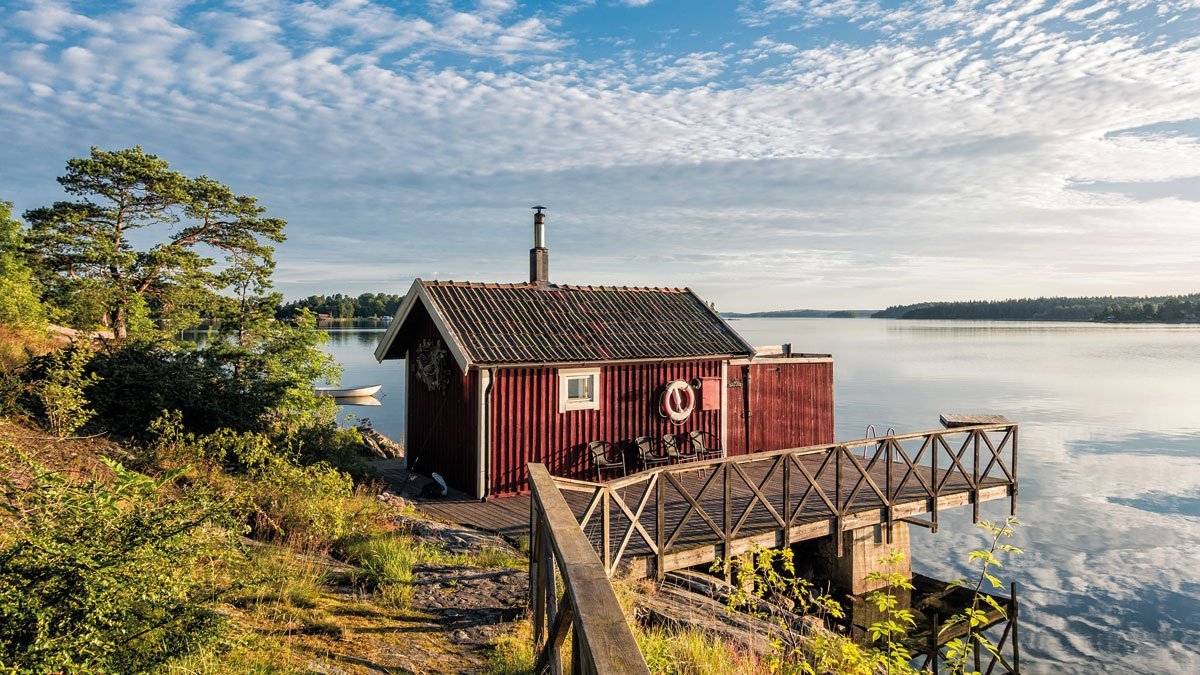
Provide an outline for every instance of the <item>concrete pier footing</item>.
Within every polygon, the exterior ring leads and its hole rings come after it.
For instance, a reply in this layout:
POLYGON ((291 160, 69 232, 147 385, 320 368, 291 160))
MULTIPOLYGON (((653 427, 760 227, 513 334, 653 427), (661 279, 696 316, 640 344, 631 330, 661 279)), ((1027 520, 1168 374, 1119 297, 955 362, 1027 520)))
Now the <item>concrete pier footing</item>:
POLYGON ((832 537, 821 543, 817 551, 828 561, 831 580, 836 585, 855 595, 869 592, 885 586, 885 582, 868 580, 867 576, 873 572, 899 573, 908 578, 912 577, 910 540, 908 526, 904 523, 893 523, 892 543, 887 542, 886 525, 877 525, 843 532, 843 556, 837 556, 836 544, 832 537), (904 553, 903 560, 896 564, 884 565, 879 562, 897 548, 904 553))

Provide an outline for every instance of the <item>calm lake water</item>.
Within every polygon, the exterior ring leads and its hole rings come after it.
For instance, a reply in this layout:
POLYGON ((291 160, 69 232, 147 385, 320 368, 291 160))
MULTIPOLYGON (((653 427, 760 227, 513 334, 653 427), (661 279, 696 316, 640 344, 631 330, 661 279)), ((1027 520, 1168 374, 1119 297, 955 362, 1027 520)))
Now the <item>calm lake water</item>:
MULTIPOLYGON (((1015 544, 1026 550, 999 575, 1021 584, 1023 665, 1028 672, 1079 672, 1200 673, 1200 327, 1095 325, 1062 323, 937 322, 854 319, 744 319, 731 324, 753 344, 792 343, 796 351, 833 353, 835 359, 836 429, 839 441, 862 438, 868 425, 905 432, 937 428, 939 412, 995 412, 1021 423, 1019 526, 1015 544)), ((375 363, 372 353, 382 330, 332 330, 328 349, 343 363, 345 386, 384 383, 382 407, 343 409, 343 413, 369 417, 378 429, 398 440, 403 434, 403 365, 399 362, 375 363)), ((912 527, 914 569, 945 580, 967 575, 966 553, 984 543, 981 531, 972 525, 969 508, 943 512, 938 535, 912 527)), ((1002 520, 1007 514, 1007 501, 983 504, 983 518, 1002 520)))

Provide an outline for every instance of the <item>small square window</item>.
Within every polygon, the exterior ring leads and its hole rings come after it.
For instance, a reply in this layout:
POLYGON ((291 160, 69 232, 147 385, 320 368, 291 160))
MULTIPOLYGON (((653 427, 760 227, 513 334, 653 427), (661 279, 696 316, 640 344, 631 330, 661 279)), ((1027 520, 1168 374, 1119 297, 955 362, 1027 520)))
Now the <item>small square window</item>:
POLYGON ((593 398, 592 394, 593 390, 594 376, 589 375, 583 376, 574 376, 567 378, 567 396, 569 401, 574 401, 585 400, 589 401, 593 398))
POLYGON ((600 371, 597 367, 589 369, 564 369, 559 371, 560 392, 559 413, 574 410, 594 410, 599 409, 599 377, 600 371))

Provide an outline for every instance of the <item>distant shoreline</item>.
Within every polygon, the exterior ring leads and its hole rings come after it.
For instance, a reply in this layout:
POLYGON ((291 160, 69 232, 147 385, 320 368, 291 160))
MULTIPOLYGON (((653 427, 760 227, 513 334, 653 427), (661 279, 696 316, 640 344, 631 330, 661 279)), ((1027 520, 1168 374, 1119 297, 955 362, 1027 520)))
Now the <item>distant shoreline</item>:
POLYGON ((1128 297, 1111 296, 1097 297, 1049 297, 983 301, 928 302, 893 306, 883 310, 828 310, 800 309, 757 312, 730 312, 722 315, 729 318, 877 318, 919 320, 1049 321, 1054 322, 1134 324, 1200 324, 1200 293, 1187 295, 1128 297))

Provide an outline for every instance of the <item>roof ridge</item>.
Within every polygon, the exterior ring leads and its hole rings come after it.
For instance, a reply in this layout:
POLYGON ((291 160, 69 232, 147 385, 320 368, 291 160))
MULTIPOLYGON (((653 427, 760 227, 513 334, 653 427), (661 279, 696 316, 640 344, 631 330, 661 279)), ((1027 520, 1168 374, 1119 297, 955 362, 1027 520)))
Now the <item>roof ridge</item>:
POLYGON ((546 286, 532 282, 495 282, 473 281, 437 280, 418 280, 423 286, 430 287, 494 288, 511 289, 528 289, 547 288, 559 290, 582 291, 641 292, 674 293, 686 293, 691 292, 689 287, 655 286, 595 285, 591 284, 550 284, 546 286))

